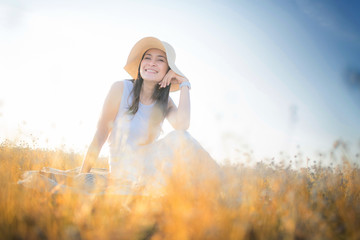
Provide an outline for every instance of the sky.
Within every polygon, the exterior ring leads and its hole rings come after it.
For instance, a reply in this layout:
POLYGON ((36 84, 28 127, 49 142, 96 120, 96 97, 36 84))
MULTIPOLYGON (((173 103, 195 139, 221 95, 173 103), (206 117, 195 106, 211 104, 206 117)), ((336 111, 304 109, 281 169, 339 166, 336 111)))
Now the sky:
MULTIPOLYGON (((219 163, 227 157, 232 161, 242 161, 244 154, 250 153, 257 159, 276 156, 281 152, 295 153, 301 151, 308 155, 330 150, 336 140, 341 139, 356 152, 360 147, 360 29, 360 3, 353 1, 342 2, 333 0, 221 1, 59 1, 10 1, 0 0, 0 142, 6 139, 32 141, 40 147, 61 147, 81 152, 85 151, 93 136, 104 99, 113 82, 131 78, 123 68, 132 46, 143 37, 153 36, 171 44, 177 53, 176 64, 191 82, 191 125, 188 131, 219 163)), ((165 122, 163 137, 173 129, 165 122)), ((171 97, 177 102, 179 97, 178 93, 172 93, 171 97)), ((108 153, 105 146, 102 154, 108 153)))

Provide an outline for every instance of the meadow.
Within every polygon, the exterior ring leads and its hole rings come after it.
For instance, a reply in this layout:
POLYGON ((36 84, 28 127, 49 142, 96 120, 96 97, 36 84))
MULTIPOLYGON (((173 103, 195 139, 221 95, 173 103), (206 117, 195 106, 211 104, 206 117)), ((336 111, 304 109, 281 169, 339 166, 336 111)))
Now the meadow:
MULTIPOLYGON (((189 176, 180 169, 168 180, 162 195, 117 195, 113 194, 91 195, 68 192, 59 194, 53 191, 40 191, 23 187, 17 183, 25 170, 39 170, 43 167, 51 167, 61 169, 70 169, 80 166, 83 157, 81 154, 68 152, 60 149, 54 150, 31 148, 25 144, 13 143, 6 141, 0 145, 0 239, 223 239, 360 239, 360 182, 359 155, 353 156, 347 153, 345 144, 337 143, 329 153, 316 159, 307 159, 300 154, 289 157, 277 163, 270 159, 250 165, 227 163, 220 166, 224 176, 220 178, 209 177, 196 184, 189 184, 189 176), (325 166, 322 162, 325 158, 332 162, 330 166, 325 166), (298 163, 303 163, 304 167, 295 168, 298 163)), ((99 167, 106 167, 105 161, 99 161, 99 167)))

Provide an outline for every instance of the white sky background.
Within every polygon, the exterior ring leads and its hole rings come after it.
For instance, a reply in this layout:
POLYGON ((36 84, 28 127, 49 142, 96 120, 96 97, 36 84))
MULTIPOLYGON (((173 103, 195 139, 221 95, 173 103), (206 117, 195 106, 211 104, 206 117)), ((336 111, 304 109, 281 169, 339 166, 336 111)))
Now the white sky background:
MULTIPOLYGON (((143 37, 154 36, 171 44, 177 53, 176 65, 191 81, 192 116, 190 132, 219 162, 227 155, 234 160, 240 158, 242 153, 252 149, 257 158, 276 156, 280 151, 295 152, 297 144, 308 156, 316 151, 328 151, 335 140, 341 138, 355 148, 359 146, 360 130, 358 126, 360 109, 341 82, 341 73, 352 58, 340 55, 336 61, 329 54, 319 41, 299 18, 294 17, 285 7, 264 1, 216 2, 162 1, 0 1, 0 139, 21 139, 32 134, 40 146, 49 147, 65 145, 69 148, 84 152, 92 138, 104 99, 113 81, 130 78, 123 68, 132 45, 143 37)), ((298 5, 295 0, 293 5, 309 13, 308 5, 298 5)), ((360 49, 355 35, 355 52, 360 49)), ((164 127, 165 133, 171 130, 167 123, 164 127)), ((176 103, 179 95, 173 93, 173 97, 176 103)))

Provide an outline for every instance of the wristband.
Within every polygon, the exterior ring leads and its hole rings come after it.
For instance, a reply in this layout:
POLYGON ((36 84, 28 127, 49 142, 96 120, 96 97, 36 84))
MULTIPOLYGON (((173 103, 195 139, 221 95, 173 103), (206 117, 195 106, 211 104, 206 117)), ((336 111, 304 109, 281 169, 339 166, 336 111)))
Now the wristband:
POLYGON ((184 86, 187 86, 189 90, 191 89, 191 85, 189 81, 185 81, 183 82, 179 85, 179 89, 180 89, 184 86))

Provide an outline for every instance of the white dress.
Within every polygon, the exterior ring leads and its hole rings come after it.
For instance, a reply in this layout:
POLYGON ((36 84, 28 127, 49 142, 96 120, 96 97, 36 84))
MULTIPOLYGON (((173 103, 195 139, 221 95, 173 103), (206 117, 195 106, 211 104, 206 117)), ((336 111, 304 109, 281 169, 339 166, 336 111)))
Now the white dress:
MULTIPOLYGON (((33 188, 44 191, 60 192, 71 191, 88 194, 102 194, 106 192, 111 193, 125 195, 132 194, 146 194, 150 191, 158 190, 166 184, 166 179, 173 173, 175 166, 177 170, 186 168, 187 173, 191 173, 199 179, 203 177, 207 177, 212 174, 219 175, 219 170, 218 165, 193 137, 188 132, 176 130, 170 133, 161 140, 156 140, 149 144, 145 145, 140 144, 148 139, 148 121, 154 105, 144 105, 139 102, 139 109, 135 115, 129 115, 127 112, 132 101, 132 97, 131 92, 133 85, 132 81, 124 80, 124 88, 121 103, 108 140, 110 152, 109 161, 109 170, 103 169, 93 168, 90 173, 83 173, 79 174, 79 168, 67 170, 61 170, 50 168, 44 168, 40 171, 28 171, 23 174, 23 178, 18 183, 26 187, 33 188)), ((160 127, 157 133, 157 138, 160 134, 160 127)))
MULTIPOLYGON (((119 107, 118 112, 113 124, 112 130, 108 139, 110 153, 109 160, 109 169, 112 178, 125 178, 128 180, 133 182, 138 180, 145 175, 153 174, 155 170, 154 159, 148 159, 143 153, 148 150, 148 147, 143 145, 148 139, 149 135, 149 120, 155 104, 145 105, 139 102, 138 110, 135 115, 129 114, 128 112, 133 100, 133 96, 131 92, 133 88, 133 82, 129 80, 124 80, 124 89, 122 95, 121 103, 119 107)), ((155 140, 159 137, 161 125, 160 127, 159 125, 157 133, 155 140)))

